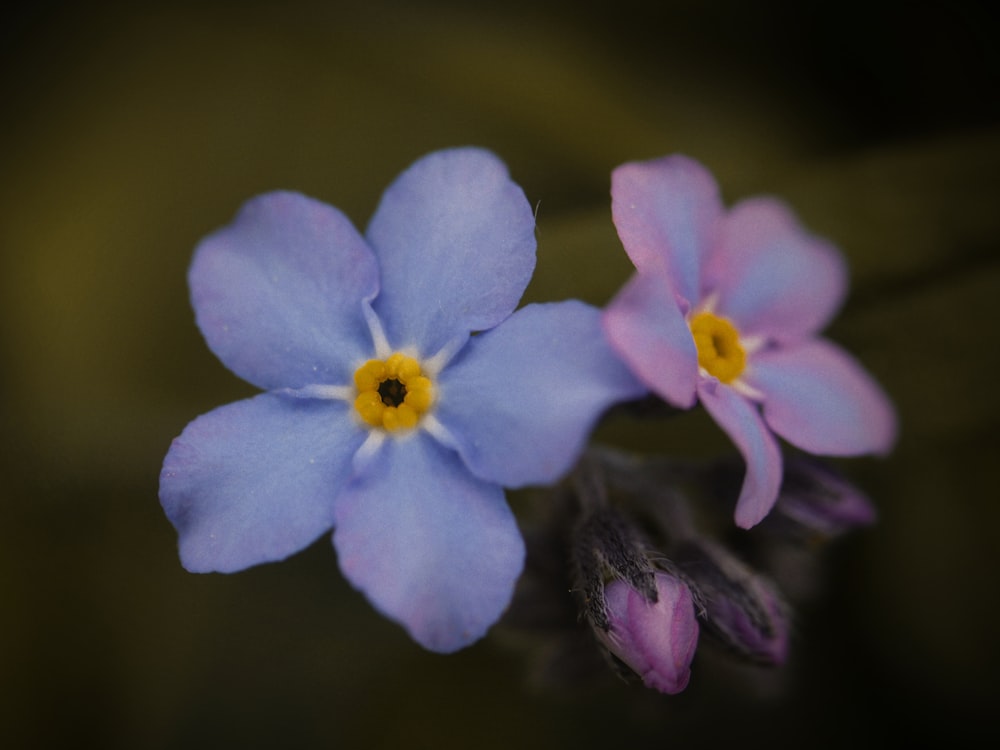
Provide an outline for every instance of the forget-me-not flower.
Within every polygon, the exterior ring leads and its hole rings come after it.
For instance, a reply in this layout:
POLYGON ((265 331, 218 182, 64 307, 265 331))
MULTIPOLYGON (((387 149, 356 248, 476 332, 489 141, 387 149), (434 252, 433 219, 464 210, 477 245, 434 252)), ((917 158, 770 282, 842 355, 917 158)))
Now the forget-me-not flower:
POLYGON ((742 201, 726 212, 714 178, 699 163, 678 155, 618 167, 612 175, 613 218, 621 241, 638 271, 607 307, 604 323, 612 344, 642 381, 669 403, 685 409, 699 401, 732 439, 745 458, 746 472, 735 512, 736 524, 747 529, 760 521, 774 505, 782 479, 782 458, 775 434, 809 453, 839 456, 887 452, 893 444, 896 431, 895 413, 888 398, 867 372, 844 350, 816 335, 841 305, 847 288, 845 263, 835 247, 803 230, 785 204, 762 196, 742 201))
POLYGON ((573 464, 594 422, 607 406, 645 391, 613 353, 602 335, 599 311, 578 301, 528 306, 514 313, 535 264, 534 214, 523 193, 494 154, 467 148, 436 152, 417 161, 388 188, 363 237, 339 210, 294 192, 270 193, 249 201, 230 224, 200 242, 188 278, 197 322, 212 351, 237 375, 267 392, 217 409, 195 419, 172 444, 161 472, 160 499, 178 533, 181 559, 188 570, 229 572, 292 555, 331 529, 342 572, 384 614, 402 624, 421 645, 438 652, 456 651, 482 636, 507 607, 523 564, 524 544, 502 488, 553 482, 573 464))

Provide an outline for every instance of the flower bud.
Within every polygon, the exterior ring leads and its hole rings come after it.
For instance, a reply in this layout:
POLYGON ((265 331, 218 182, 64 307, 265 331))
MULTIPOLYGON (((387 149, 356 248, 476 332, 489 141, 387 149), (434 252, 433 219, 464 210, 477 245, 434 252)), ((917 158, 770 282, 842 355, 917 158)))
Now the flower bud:
POLYGON ((653 568, 646 553, 644 544, 639 534, 626 517, 611 508, 602 508, 587 515, 574 530, 572 552, 575 588, 583 594, 582 613, 595 629, 607 630, 606 583, 610 580, 621 580, 649 601, 655 601, 657 596, 653 568))
POLYGON ((608 629, 595 627, 594 632, 615 658, 639 675, 646 686, 668 694, 675 694, 684 690, 688 683, 699 632, 691 591, 680 579, 663 572, 656 572, 654 578, 657 596, 653 602, 623 580, 615 580, 606 586, 604 593, 608 629))
POLYGON ((703 609, 700 616, 708 632, 737 654, 753 661, 772 664, 782 664, 787 657, 789 634, 787 608, 775 585, 764 576, 752 570, 724 547, 704 539, 688 541, 679 552, 675 561, 696 589, 703 609))
POLYGON ((876 521, 876 511, 869 498, 830 465, 804 456, 787 457, 782 487, 772 516, 775 522, 783 521, 800 531, 827 537, 833 537, 856 528, 870 525, 876 521))

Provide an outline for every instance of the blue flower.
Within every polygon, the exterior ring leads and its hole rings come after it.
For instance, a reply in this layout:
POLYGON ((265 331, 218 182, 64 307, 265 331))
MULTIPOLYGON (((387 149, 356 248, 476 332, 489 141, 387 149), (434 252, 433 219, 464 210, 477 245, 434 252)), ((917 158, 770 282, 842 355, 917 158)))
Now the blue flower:
POLYGON ((402 624, 422 646, 441 653, 457 650, 480 638, 505 610, 523 565, 524 544, 502 488, 553 482, 573 464, 594 422, 607 406, 645 391, 612 353, 602 336, 599 311, 578 301, 528 306, 514 312, 535 264, 534 216, 523 193, 493 154, 472 148, 435 152, 416 162, 387 189, 364 237, 339 210, 295 193, 275 192, 248 201, 231 224, 202 240, 188 275, 197 322, 211 350, 237 375, 267 392, 214 410, 194 420, 171 445, 160 476, 160 501, 178 533, 181 563, 192 572, 231 572, 292 555, 331 529, 342 573, 385 615, 402 624))

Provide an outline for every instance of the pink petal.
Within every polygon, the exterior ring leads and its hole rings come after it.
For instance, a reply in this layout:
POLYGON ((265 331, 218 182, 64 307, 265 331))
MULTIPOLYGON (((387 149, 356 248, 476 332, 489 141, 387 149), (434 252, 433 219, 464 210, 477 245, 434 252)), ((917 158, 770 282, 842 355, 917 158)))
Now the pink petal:
POLYGON ((628 255, 640 272, 666 272, 676 294, 685 302, 692 305, 698 301, 702 257, 713 244, 717 221, 723 210, 715 180, 705 168, 685 156, 675 155, 651 161, 627 163, 615 169, 612 175, 612 215, 620 238, 628 255))
POLYGON ((766 426, 755 405, 730 387, 723 385, 714 379, 704 378, 699 382, 698 396, 702 404, 738 447, 746 462, 746 474, 736 506, 735 515, 736 524, 742 528, 749 528, 760 522, 772 508, 777 498, 782 478, 782 456, 777 442, 766 426))
POLYGON ((688 409, 694 405, 698 369, 697 352, 690 330, 663 274, 636 273, 604 310, 603 324, 608 340, 636 376, 660 396, 675 406, 688 409))
POLYGON ((794 341, 815 333, 830 320, 842 303, 847 287, 846 265, 840 253, 831 244, 806 232, 785 204, 772 198, 754 198, 742 202, 733 207, 722 223, 718 245, 705 266, 702 294, 718 294, 718 312, 731 319, 744 334, 765 336, 780 341, 794 341))
POLYGON ((896 415, 888 396, 856 360, 840 348, 825 340, 813 340, 796 346, 762 352, 753 357, 746 381, 764 394, 763 417, 772 430, 796 446, 812 453, 830 455, 884 454, 893 447, 897 431, 896 415))

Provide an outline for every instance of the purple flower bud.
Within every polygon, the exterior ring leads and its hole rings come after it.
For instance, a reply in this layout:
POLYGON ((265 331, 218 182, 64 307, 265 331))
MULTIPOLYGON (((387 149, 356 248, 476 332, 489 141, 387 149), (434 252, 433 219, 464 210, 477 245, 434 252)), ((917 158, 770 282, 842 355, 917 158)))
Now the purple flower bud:
POLYGON ((613 655, 641 677, 646 686, 668 694, 675 694, 684 690, 688 683, 699 632, 691 591, 680 579, 659 571, 655 575, 657 601, 649 601, 644 595, 621 580, 614 580, 604 591, 607 610, 608 629, 594 628, 598 638, 613 655))
POLYGON ((786 459, 785 473, 781 490, 775 509, 775 521, 782 520, 790 522, 798 529, 828 537, 833 537, 856 528, 870 525, 876 521, 876 511, 870 499, 830 465, 816 460, 800 456, 786 459))
POLYGON ((583 614, 596 629, 605 630, 609 627, 605 599, 605 585, 607 580, 622 580, 651 602, 656 600, 654 572, 637 532, 625 517, 610 508, 605 508, 588 515, 577 527, 574 534, 573 562, 577 589, 583 593, 583 614))
POLYGON ((687 544, 675 560, 697 590, 703 610, 700 614, 709 633, 718 638, 733 651, 753 661, 772 664, 784 663, 788 653, 789 627, 786 604, 773 583, 767 578, 748 567, 724 547, 703 539, 687 544))

